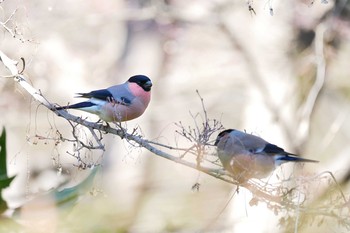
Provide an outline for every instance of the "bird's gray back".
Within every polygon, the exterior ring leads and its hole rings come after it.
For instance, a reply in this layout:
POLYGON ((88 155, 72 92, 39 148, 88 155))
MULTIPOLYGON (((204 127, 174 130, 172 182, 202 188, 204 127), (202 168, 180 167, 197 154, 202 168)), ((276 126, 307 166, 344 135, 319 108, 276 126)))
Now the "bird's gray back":
POLYGON ((130 104, 135 97, 136 96, 133 96, 129 88, 127 83, 125 83, 123 84, 112 86, 106 89, 112 94, 112 95, 114 99, 121 102, 125 102, 127 99, 130 104))
POLYGON ((242 150, 254 152, 261 150, 265 147, 268 142, 261 138, 257 136, 250 134, 245 133, 241 131, 236 130, 231 132, 231 134, 232 146, 236 148, 236 150, 242 150))

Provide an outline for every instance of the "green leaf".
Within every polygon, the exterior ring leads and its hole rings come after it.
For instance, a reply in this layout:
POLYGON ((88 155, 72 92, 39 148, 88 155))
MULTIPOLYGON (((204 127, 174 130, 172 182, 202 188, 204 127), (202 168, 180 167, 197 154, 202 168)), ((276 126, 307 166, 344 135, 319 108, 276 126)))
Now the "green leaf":
POLYGON ((72 207, 77 201, 79 197, 83 195, 89 190, 92 185, 95 176, 97 172, 99 167, 94 167, 91 172, 88 176, 87 178, 77 185, 69 188, 64 189, 60 191, 55 190, 54 193, 56 204, 57 206, 61 207, 65 207, 67 206, 72 207))
POLYGON ((10 177, 8 177, 7 172, 7 161, 6 142, 6 131, 4 127, 3 129, 0 138, 0 214, 4 212, 8 207, 6 202, 3 198, 2 195, 2 191, 3 189, 8 187, 15 177, 16 176, 10 177))
POLYGON ((4 212, 8 207, 7 208, 7 203, 3 200, 2 195, 2 189, 8 187, 12 180, 7 177, 7 173, 6 156, 6 132, 4 127, 0 137, 0 214, 4 212))
POLYGON ((1 196, 0 198, 0 214, 1 214, 7 210, 8 208, 6 201, 3 200, 1 196))
POLYGON ((22 229, 21 225, 14 221, 11 217, 1 216, 0 217, 0 232, 23 232, 24 229, 22 229))
POLYGON ((0 177, 6 176, 7 178, 7 173, 6 156, 6 132, 5 128, 3 128, 2 133, 0 137, 0 177))
MULTIPOLYGON (((35 201, 35 199, 44 199, 48 198, 51 200, 52 197, 54 197, 54 203, 59 211, 64 211, 64 213, 71 210, 75 205, 78 201, 78 199, 87 193, 90 189, 92 185, 94 178, 96 174, 99 169, 99 167, 94 167, 91 171, 87 178, 85 178, 82 182, 75 186, 58 191, 58 188, 53 189, 49 191, 44 194, 36 196, 32 201, 35 201)), ((22 207, 16 208, 13 215, 17 217, 20 216, 22 207)), ((0 206, 2 204, 0 199, 0 206)))
POLYGON ((16 176, 11 177, 7 177, 6 175, 6 177, 0 176, 0 190, 1 190, 8 187, 12 181, 15 177, 16 176))

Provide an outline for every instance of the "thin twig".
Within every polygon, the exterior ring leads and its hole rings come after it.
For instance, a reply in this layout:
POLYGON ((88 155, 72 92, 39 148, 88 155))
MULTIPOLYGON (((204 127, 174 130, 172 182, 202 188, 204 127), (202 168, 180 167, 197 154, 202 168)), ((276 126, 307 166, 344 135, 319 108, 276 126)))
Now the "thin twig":
POLYGON ((42 94, 28 83, 23 75, 18 74, 18 71, 16 66, 17 62, 14 61, 7 57, 4 53, 0 51, 0 59, 4 64, 10 71, 16 81, 36 100, 52 111, 58 116, 64 118, 70 122, 74 122, 78 124, 82 125, 92 130, 94 129, 102 132, 109 133, 116 135, 131 141, 136 142, 140 146, 145 148, 151 152, 161 157, 168 159, 186 166, 192 168, 199 170, 209 175, 214 177, 225 181, 230 183, 234 183, 231 179, 220 176, 227 174, 224 172, 220 169, 215 169, 198 166, 197 165, 184 160, 178 157, 171 155, 160 150, 153 146, 148 142, 141 137, 140 136, 127 133, 124 129, 118 129, 114 128, 93 122, 88 121, 76 116, 70 114, 64 110, 57 110, 56 107, 43 97, 42 94))
MULTIPOLYGON (((131 134, 121 127, 115 128, 95 122, 91 122, 76 116, 70 114, 64 110, 57 110, 54 105, 49 102, 42 94, 28 83, 23 75, 19 74, 16 66, 16 62, 8 58, 5 54, 0 51, 0 58, 4 65, 9 69, 15 80, 21 86, 36 100, 56 114, 57 116, 65 118, 72 126, 74 131, 76 126, 73 123, 87 127, 91 131, 97 130, 98 132, 109 133, 118 136, 146 149, 155 155, 167 159, 185 166, 207 174, 215 178, 219 179, 228 183, 238 185, 247 189, 253 194, 253 198, 250 202, 251 205, 255 205, 260 201, 267 203, 269 208, 276 210, 295 210, 295 204, 291 198, 293 195, 296 189, 288 189, 282 186, 282 182, 279 186, 264 185, 260 185, 252 179, 243 184, 238 184, 224 169, 215 169, 202 166, 199 162, 195 163, 189 162, 180 157, 174 156, 155 147, 156 143, 151 143, 141 136, 136 134, 134 130, 131 134)), ((204 132, 199 126, 196 134, 197 138, 187 135, 187 137, 195 139, 196 143, 202 143, 209 139, 211 134, 216 130, 222 126, 220 124, 212 126, 204 124, 204 132), (208 134, 203 136, 202 134, 208 134)), ((80 155, 80 148, 78 148, 77 154, 72 154, 79 162, 79 166, 83 168, 93 166, 82 161, 80 155)), ((75 138, 75 143, 82 143, 75 134, 73 131, 73 135, 75 138)), ((184 134, 193 132, 190 126, 188 131, 183 128, 184 134)), ((101 144, 96 147, 90 145, 91 149, 100 149, 101 144)), ((100 140, 95 133, 94 137, 97 142, 100 140)), ((347 201, 343 193, 340 193, 346 202, 347 201)), ((300 212, 305 210, 300 205, 300 212)), ((90 146, 83 144, 86 148, 90 146)), ((197 150, 201 148, 199 144, 197 150)), ((211 119, 206 118, 208 122, 211 119)), ((203 153, 203 151, 199 151, 199 153, 203 153)))
POLYGON ((12 19, 17 11, 17 9, 15 9, 11 14, 4 22, 0 22, 0 24, 14 39, 16 36, 16 35, 13 31, 13 30, 9 28, 6 24, 11 20, 12 20, 12 19))
POLYGON ((326 64, 324 54, 324 34, 327 28, 324 23, 320 23, 316 28, 315 43, 315 52, 317 72, 316 73, 316 79, 308 95, 302 110, 301 115, 301 119, 299 125, 299 136, 297 137, 300 141, 299 144, 303 144, 309 134, 311 120, 311 116, 314 110, 316 102, 323 87, 324 87, 326 70, 326 64))
POLYGON ((98 149, 100 149, 104 151, 105 151, 105 147, 101 142, 101 138, 98 138, 98 137, 94 131, 93 129, 89 128, 91 134, 94 138, 96 142, 96 144, 97 142, 99 146, 98 149))
POLYGON ((184 151, 188 151, 188 148, 181 148, 168 145, 153 141, 152 141, 145 139, 145 140, 147 143, 155 145, 166 148, 166 149, 175 150, 184 151))

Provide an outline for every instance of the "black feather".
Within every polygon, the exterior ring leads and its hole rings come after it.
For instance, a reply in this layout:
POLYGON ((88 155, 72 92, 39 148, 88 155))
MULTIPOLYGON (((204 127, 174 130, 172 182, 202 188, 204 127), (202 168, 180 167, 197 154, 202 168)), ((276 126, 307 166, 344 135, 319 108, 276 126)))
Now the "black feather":
POLYGON ((112 93, 106 89, 102 89, 100 90, 92 91, 88 93, 77 93, 79 96, 76 97, 87 98, 93 98, 108 101, 109 101, 114 98, 113 97, 112 93))
POLYGON ((214 146, 218 146, 217 145, 222 137, 227 134, 232 133, 230 132, 234 131, 234 129, 227 129, 219 133, 214 144, 214 146))
POLYGON ((90 107, 97 105, 88 101, 85 102, 81 102, 76 104, 64 106, 63 107, 59 107, 55 108, 58 110, 67 109, 76 109, 90 107))
POLYGON ((149 92, 151 90, 152 84, 151 80, 146 76, 142 75, 137 75, 130 77, 128 80, 128 82, 132 83, 136 83, 137 84, 142 88, 143 88, 144 91, 149 92))
POLYGON ((268 154, 280 154, 282 155, 287 154, 291 154, 287 152, 285 152, 285 150, 273 144, 267 143, 262 152, 264 152, 268 154))
POLYGON ((111 92, 106 89, 102 89, 100 90, 92 91, 88 93, 77 93, 79 96, 76 97, 87 98, 92 98, 102 100, 104 101, 117 103, 123 105, 129 105, 131 104, 131 100, 125 97, 121 97, 120 100, 116 100, 111 93, 111 92))
POLYGON ((120 98, 122 102, 121 103, 121 104, 126 105, 130 105, 131 104, 131 100, 125 97, 122 97, 120 98))

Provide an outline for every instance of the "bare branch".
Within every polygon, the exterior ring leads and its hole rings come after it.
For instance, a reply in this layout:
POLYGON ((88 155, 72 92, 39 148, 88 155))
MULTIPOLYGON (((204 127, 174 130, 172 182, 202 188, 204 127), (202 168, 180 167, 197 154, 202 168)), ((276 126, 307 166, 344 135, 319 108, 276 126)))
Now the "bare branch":
POLYGON ((15 14, 16 14, 17 10, 16 8, 12 13, 4 22, 0 22, 0 24, 14 39, 16 36, 15 32, 12 32, 14 31, 7 26, 7 25, 12 19, 15 14))
POLYGON ((324 23, 320 23, 316 28, 315 45, 315 52, 317 72, 316 75, 316 79, 308 95, 305 103, 302 110, 300 123, 299 124, 299 133, 300 145, 305 141, 309 134, 311 116, 314 110, 315 104, 324 85, 325 81, 326 65, 324 55, 324 34, 326 30, 326 27, 324 23))
MULTIPOLYGON (((0 26, 2 26, 6 32, 8 32, 12 37, 17 39, 21 42, 23 43, 26 42, 33 42, 33 40, 31 39, 25 39, 23 33, 22 34, 22 30, 14 21, 13 24, 14 24, 13 28, 9 28, 11 27, 7 25, 14 20, 13 19, 18 10, 19 9, 15 9, 7 19, 3 22, 0 21, 0 26)), ((1 0, 0 2, 1 4, 1 0)))
MULTIPOLYGON (((97 130, 106 133, 110 133, 134 142, 140 146, 145 148, 151 152, 159 156, 173 161, 181 164, 201 171, 211 176, 221 179, 230 183, 235 183, 230 180, 231 179, 218 177, 221 175, 227 174, 219 169, 207 168, 195 165, 178 157, 171 155, 160 150, 153 146, 146 140, 141 137, 142 136, 127 133, 126 130, 120 127, 119 129, 114 128, 101 124, 88 121, 81 118, 73 115, 64 110, 57 110, 55 106, 49 102, 46 98, 44 98, 40 91, 37 90, 28 83, 23 75, 19 74, 16 66, 17 62, 14 61, 7 57, 4 53, 0 51, 0 58, 3 63, 10 71, 14 79, 23 88, 37 101, 52 111, 58 116, 64 118, 70 122, 74 122, 81 125, 86 127, 90 130, 97 130)), ((96 149, 95 147, 90 147, 90 149, 96 149)), ((86 148, 89 146, 84 144, 86 148)), ((102 149, 98 146, 97 149, 102 149)))
MULTIPOLYGON (((187 149, 168 146, 155 142, 150 141, 137 134, 136 129, 129 133, 117 123, 115 128, 99 123, 91 122, 71 114, 64 110, 57 110, 55 105, 51 103, 37 90, 28 83, 23 75, 18 73, 17 62, 13 61, 0 51, 0 59, 10 72, 14 80, 28 92, 34 99, 57 115, 67 120, 72 127, 74 140, 70 140, 75 144, 76 152, 69 154, 78 160, 78 166, 82 168, 88 168, 97 164, 86 163, 81 157, 81 151, 84 147, 90 150, 105 150, 101 142, 102 138, 102 133, 99 137, 95 132, 114 134, 124 139, 136 146, 143 147, 155 155, 172 161, 204 173, 228 183, 240 186, 246 188, 253 194, 253 198, 249 201, 250 205, 256 205, 260 202, 266 203, 268 207, 275 212, 298 209, 298 213, 306 213, 311 210, 305 207, 308 200, 307 191, 302 188, 311 181, 303 176, 303 184, 292 188, 286 185, 289 180, 283 180, 277 184, 268 184, 258 180, 250 180, 243 184, 236 181, 218 164, 206 158, 211 136, 214 133, 222 128, 220 121, 209 119, 202 97, 197 93, 201 100, 204 117, 200 114, 192 115, 195 125, 194 129, 190 126, 186 127, 181 122, 177 125, 180 129, 178 133, 183 136, 193 144, 187 149), (77 124, 88 128, 98 146, 82 142, 79 138, 76 129, 77 124), (181 156, 175 156, 165 152, 155 146, 164 148, 178 150, 188 152, 196 157, 196 163, 187 161, 181 156), (202 165, 202 162, 209 162, 217 165, 216 168, 207 167, 202 165), (296 202, 294 197, 301 194, 305 195, 305 199, 296 202), (203 122, 197 122, 198 119, 203 122)), ((334 207, 331 211, 338 211, 340 214, 345 209, 348 202, 345 196, 341 191, 340 194, 338 185, 335 194, 338 205, 334 207)), ((331 215, 335 212, 324 211, 323 216, 331 215)), ((342 219, 345 225, 350 223, 346 219, 342 219)), ((201 184, 195 184, 193 188, 199 188, 201 184)), ((62 135, 58 132, 59 138, 63 139, 62 135)))

